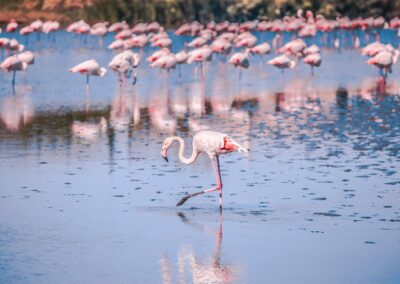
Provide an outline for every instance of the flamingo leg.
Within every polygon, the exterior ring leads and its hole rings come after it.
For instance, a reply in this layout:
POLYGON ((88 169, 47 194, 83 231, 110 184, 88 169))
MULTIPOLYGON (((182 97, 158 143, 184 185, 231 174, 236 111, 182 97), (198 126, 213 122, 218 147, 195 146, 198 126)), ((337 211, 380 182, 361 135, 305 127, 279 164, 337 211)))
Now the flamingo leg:
POLYGON ((13 70, 13 74, 12 85, 14 88, 15 84, 16 70, 13 70))
MULTIPOLYGON (((217 187, 219 187, 219 192, 220 192, 219 196, 219 200, 220 210, 222 210, 222 182, 220 168, 219 160, 219 156, 216 156, 217 163, 218 175, 217 182, 218 180, 217 187)), ((215 168, 214 169, 215 171, 215 168)))
POLYGON ((188 199, 198 195, 215 191, 219 190, 220 192, 220 211, 222 208, 222 189, 221 176, 219 166, 219 160, 218 155, 216 158, 217 162, 217 166, 216 168, 214 159, 211 160, 213 168, 213 171, 216 179, 217 185, 209 189, 204 190, 199 192, 194 193, 184 196, 176 205, 176 206, 180 206, 185 203, 188 199))

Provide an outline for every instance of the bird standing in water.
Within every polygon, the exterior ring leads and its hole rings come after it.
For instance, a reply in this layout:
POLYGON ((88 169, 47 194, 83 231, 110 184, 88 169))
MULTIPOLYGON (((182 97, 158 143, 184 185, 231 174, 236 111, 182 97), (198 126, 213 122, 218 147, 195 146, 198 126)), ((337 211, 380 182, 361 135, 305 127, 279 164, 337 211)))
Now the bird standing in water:
POLYGON ((89 77, 92 76, 99 76, 103 77, 106 73, 107 69, 100 67, 98 63, 93 59, 91 59, 83 62, 69 69, 69 72, 78 73, 80 73, 86 75, 86 88, 88 93, 89 91, 89 77))
POLYGON ((200 153, 206 153, 210 158, 216 180, 216 186, 206 190, 187 195, 180 200, 176 206, 180 206, 190 198, 200 194, 216 191, 220 191, 220 196, 219 200, 220 210, 222 209, 222 184, 219 160, 219 155, 236 151, 241 152, 247 152, 249 151, 226 134, 213 131, 201 131, 194 135, 192 145, 193 145, 191 157, 189 158, 184 157, 185 143, 181 137, 175 136, 169 137, 165 139, 162 147, 161 154, 164 159, 168 162, 167 154, 168 150, 176 140, 179 144, 179 158, 182 163, 187 164, 191 164, 196 160, 200 153))

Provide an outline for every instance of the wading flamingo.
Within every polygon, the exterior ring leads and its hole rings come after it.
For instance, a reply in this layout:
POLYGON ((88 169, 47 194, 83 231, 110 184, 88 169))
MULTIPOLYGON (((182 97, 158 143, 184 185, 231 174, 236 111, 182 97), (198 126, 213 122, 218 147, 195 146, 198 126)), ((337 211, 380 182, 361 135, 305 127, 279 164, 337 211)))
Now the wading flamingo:
POLYGON ((125 78, 127 79, 132 76, 133 81, 132 84, 136 84, 137 77, 135 73, 133 73, 133 69, 138 67, 140 63, 141 59, 139 54, 135 53, 130 50, 126 50, 114 56, 114 57, 109 64, 108 67, 119 74, 119 79, 121 86, 123 83, 125 78))
POLYGON ((220 211, 222 208, 222 185, 219 159, 219 155, 236 151, 243 152, 247 152, 249 151, 226 134, 213 131, 201 131, 194 135, 192 145, 193 145, 191 157, 189 158, 184 157, 185 143, 181 137, 175 136, 168 137, 164 140, 161 152, 162 157, 168 162, 167 153, 168 149, 172 146, 173 142, 178 141, 180 146, 179 151, 179 158, 182 163, 187 164, 192 164, 197 158, 201 152, 207 153, 212 163, 217 185, 209 189, 187 195, 180 200, 176 205, 179 206, 186 202, 190 198, 198 195, 219 190, 219 199, 220 211))
POLYGON ((0 64, 0 69, 2 69, 8 71, 8 72, 13 71, 13 76, 12 83, 13 89, 15 85, 15 81, 16 71, 23 71, 27 69, 28 65, 27 63, 21 60, 18 56, 13 55, 8 57, 0 64))
POLYGON ((89 91, 89 77, 92 76, 99 76, 103 77, 106 73, 106 69, 99 66, 99 64, 93 59, 91 59, 83 62, 69 69, 69 72, 76 73, 80 73, 86 75, 86 87, 88 93, 89 91))

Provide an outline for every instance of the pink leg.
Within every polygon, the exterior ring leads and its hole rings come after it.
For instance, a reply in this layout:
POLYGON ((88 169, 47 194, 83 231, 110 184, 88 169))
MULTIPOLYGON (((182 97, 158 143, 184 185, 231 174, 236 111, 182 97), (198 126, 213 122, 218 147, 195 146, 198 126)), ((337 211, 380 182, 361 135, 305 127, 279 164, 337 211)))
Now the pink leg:
POLYGON ((220 198, 219 202, 220 206, 220 211, 222 208, 222 186, 220 170, 219 164, 219 160, 218 156, 216 157, 217 163, 217 168, 215 165, 214 159, 211 160, 213 168, 213 171, 216 179, 217 185, 209 189, 201 191, 196 193, 190 194, 182 198, 177 204, 177 206, 180 206, 190 198, 198 195, 201 194, 207 193, 219 190, 220 192, 220 198))
POLYGON ((222 209, 222 182, 220 168, 219 160, 219 156, 216 156, 218 172, 218 182, 217 186, 219 187, 220 195, 219 201, 220 209, 221 211, 222 209))

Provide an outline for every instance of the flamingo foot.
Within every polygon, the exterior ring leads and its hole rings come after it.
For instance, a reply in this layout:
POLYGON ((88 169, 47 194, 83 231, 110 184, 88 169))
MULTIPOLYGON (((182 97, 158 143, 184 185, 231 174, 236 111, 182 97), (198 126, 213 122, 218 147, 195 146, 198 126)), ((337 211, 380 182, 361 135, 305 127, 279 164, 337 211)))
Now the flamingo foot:
POLYGON ((182 198, 176 205, 176 206, 180 206, 184 204, 188 199, 196 195, 191 194, 189 195, 188 195, 182 198))
MULTIPOLYGON (((186 202, 187 200, 200 194, 208 193, 213 191, 220 190, 222 189, 218 186, 216 186, 210 189, 206 190, 205 190, 191 194, 184 196, 176 205, 176 206, 180 206, 186 202)), ((222 208, 222 204, 220 204, 220 208, 222 208)))

